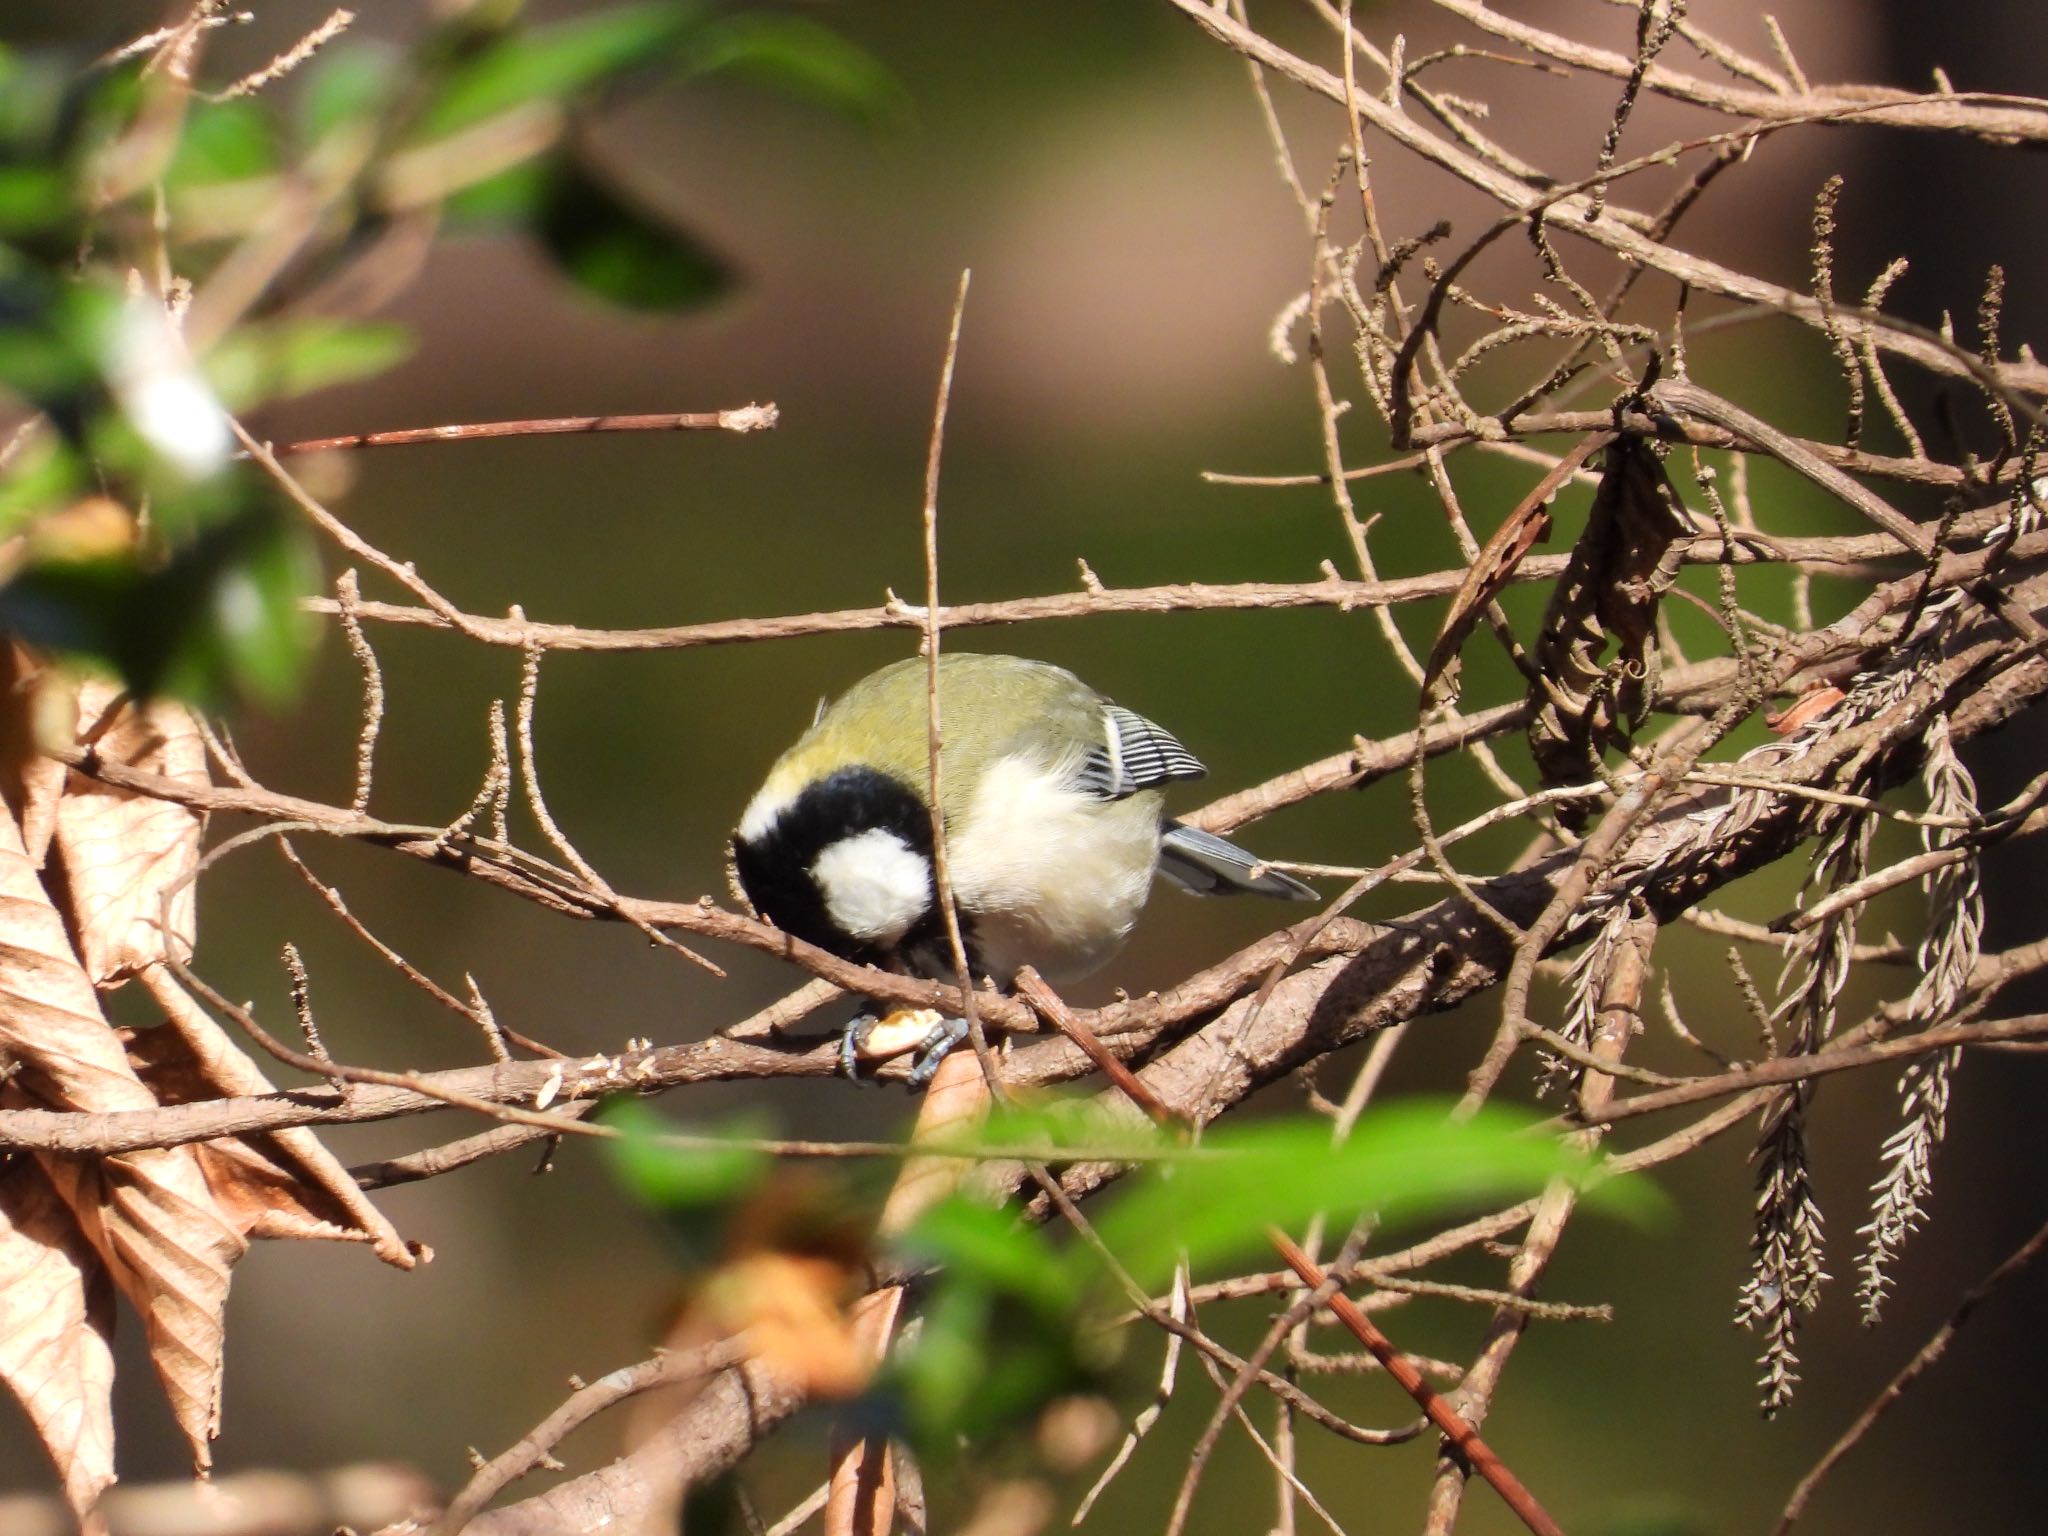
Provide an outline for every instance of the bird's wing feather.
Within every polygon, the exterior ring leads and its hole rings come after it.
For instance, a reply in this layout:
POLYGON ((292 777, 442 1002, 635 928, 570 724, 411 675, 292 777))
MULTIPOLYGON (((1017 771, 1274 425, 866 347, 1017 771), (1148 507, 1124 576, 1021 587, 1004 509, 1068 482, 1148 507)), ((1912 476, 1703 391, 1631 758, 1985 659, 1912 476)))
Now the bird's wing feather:
POLYGON ((1079 785, 1085 792, 1106 800, 1118 799, 1177 780, 1202 778, 1207 769, 1178 739, 1152 721, 1116 704, 1104 705, 1104 742, 1086 755, 1081 768, 1079 785))

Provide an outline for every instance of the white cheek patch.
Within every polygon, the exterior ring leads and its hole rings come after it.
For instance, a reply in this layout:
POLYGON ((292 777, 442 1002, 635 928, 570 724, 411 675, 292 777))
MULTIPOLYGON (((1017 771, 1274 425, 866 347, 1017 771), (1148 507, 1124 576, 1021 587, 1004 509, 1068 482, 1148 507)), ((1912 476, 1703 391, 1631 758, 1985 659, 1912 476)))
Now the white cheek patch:
POLYGON ((793 801, 792 796, 765 788, 758 792, 748 805, 736 831, 739 841, 757 844, 775 824, 793 801))
POLYGON ((871 944, 894 945, 931 905, 931 867, 928 860, 893 833, 877 828, 847 837, 824 848, 813 864, 810 872, 836 925, 851 937, 871 944))

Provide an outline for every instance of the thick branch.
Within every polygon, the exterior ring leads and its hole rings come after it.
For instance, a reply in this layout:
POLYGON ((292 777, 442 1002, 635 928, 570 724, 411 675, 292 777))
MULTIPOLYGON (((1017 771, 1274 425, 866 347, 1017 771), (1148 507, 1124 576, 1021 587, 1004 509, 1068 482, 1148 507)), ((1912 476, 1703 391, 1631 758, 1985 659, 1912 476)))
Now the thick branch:
POLYGON ((627 1455, 520 1502, 475 1516, 465 1528, 473 1536, 558 1536, 562 1533, 636 1529, 636 1519, 665 1506, 681 1488, 697 1485, 733 1467, 764 1436, 806 1403, 798 1384, 757 1362, 719 1374, 673 1419, 627 1455))

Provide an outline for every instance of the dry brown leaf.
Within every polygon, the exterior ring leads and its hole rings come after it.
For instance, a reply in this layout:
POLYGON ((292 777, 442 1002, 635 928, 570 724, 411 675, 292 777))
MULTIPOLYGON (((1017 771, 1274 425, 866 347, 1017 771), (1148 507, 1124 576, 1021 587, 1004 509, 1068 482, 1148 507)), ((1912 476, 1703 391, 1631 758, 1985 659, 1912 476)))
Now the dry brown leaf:
MULTIPOLYGON (((1539 676, 1531 683, 1528 734, 1532 755, 1547 784, 1571 783, 1590 778, 1612 740, 1638 727, 1656 693, 1659 661, 1655 625, 1659 602, 1673 585, 1693 535, 1692 521, 1651 446, 1636 437, 1615 437, 1607 448, 1602 477, 1585 527, 1553 592, 1533 653, 1539 676)), ((1559 818, 1571 827, 1583 824, 1585 807, 1559 807, 1559 818)))
POLYGON ((158 1102, 130 1067, 122 1042, 102 1016, 98 995, 80 965, 64 925, 22 843, 19 828, 11 816, 0 816, 0 1047, 19 1064, 13 1085, 43 1106, 96 1112, 156 1108, 158 1102))
POLYGON ((1781 736, 1790 735, 1831 709, 1847 697, 1843 689, 1832 684, 1818 684, 1802 694, 1784 710, 1766 715, 1766 725, 1772 732, 1781 736))
POLYGON ((19 818, 31 863, 42 867, 54 831, 57 805, 69 770, 62 763, 41 753, 38 743, 53 736, 68 741, 75 733, 75 690, 49 664, 18 641, 0 637, 0 796, 19 818))
POLYGON ((56 830, 58 811, 69 772, 64 763, 36 753, 24 766, 21 776, 23 795, 21 822, 26 853, 38 868, 44 865, 56 830))
POLYGON ((109 1343, 113 1321, 113 1292, 106 1270, 40 1169, 30 1159, 16 1158, 0 1175, 0 1377, 17 1397, 61 1475, 68 1504, 83 1525, 103 1491, 114 1481, 111 1395, 114 1367, 109 1343))
MULTIPOLYGON (((399 1268, 412 1268, 418 1258, 346 1170, 308 1128, 291 1128, 268 1135, 200 1143, 198 1154, 202 1170, 226 1216, 245 1236, 369 1242, 381 1258, 399 1268)), ((179 1103, 219 1096, 264 1093, 272 1086, 263 1072, 162 968, 151 968, 142 979, 171 1021, 167 1027, 138 1032, 129 1040, 129 1056, 162 1103, 179 1103)))
MULTIPOLYGON (((199 857, 205 817, 188 807, 135 794, 72 772, 57 808, 55 843, 64 874, 64 901, 81 958, 95 985, 116 983, 172 953, 180 962, 192 957, 197 899, 191 875, 199 857)), ((192 715, 179 703, 163 699, 137 705, 108 682, 86 679, 78 690, 78 733, 85 740, 98 730, 97 751, 103 760, 195 785, 209 784, 205 746, 192 715)))
POLYGON ((211 1466, 210 1439, 217 1433, 224 1344, 224 1312, 231 1268, 248 1246, 217 1206, 190 1147, 131 1152, 99 1158, 71 1158, 39 1153, 36 1157, 145 1324, 153 1364, 201 1475, 211 1466))
POLYGON ((245 1237, 264 1239, 303 1239, 368 1243, 371 1239, 325 1191, 309 1183, 299 1169, 267 1137, 252 1140, 230 1139, 200 1144, 195 1148, 202 1173, 224 1216, 245 1237))
MULTIPOLYGON (((220 1212, 189 1147, 89 1159, 37 1156, 118 1285, 144 1319, 153 1361, 200 1467, 208 1462, 206 1441, 216 1427, 225 1305, 230 1269, 247 1245, 220 1212)), ((22 844, 19 827, 10 816, 0 817, 0 1047, 20 1064, 13 1085, 38 1104, 90 1113, 156 1109, 158 1101, 129 1065, 122 1042, 100 1014, 98 998, 22 844)))
POLYGON ((802 1384, 807 1393, 828 1398, 849 1398, 865 1388, 877 1368, 876 1358, 857 1335, 846 1306, 849 1275, 843 1265, 823 1257, 765 1252, 743 1256, 721 1267, 707 1281, 699 1300, 712 1338, 747 1334, 754 1358, 802 1384))
POLYGON ((1457 655, 1481 614, 1508 587, 1530 549, 1547 538, 1553 523, 1548 508, 1558 492, 1593 453, 1613 439, 1613 433, 1596 433, 1585 439, 1560 460, 1506 518, 1486 542, 1455 593, 1425 667, 1422 688, 1425 700, 1435 699, 1442 692, 1455 693, 1457 655))

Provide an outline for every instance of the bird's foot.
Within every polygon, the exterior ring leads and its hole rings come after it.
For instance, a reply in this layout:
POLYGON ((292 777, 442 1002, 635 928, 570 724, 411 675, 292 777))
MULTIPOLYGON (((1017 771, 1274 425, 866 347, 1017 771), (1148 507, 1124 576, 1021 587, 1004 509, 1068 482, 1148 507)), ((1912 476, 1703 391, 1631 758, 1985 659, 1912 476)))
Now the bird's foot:
POLYGON ((861 1063, 875 1063, 914 1053, 914 1060, 906 1082, 913 1091, 928 1084, 944 1057, 968 1033, 965 1019, 948 1017, 933 1009, 902 1009, 881 1017, 864 1013, 850 1022, 840 1039, 840 1064, 845 1076, 857 1082, 866 1082, 860 1072, 861 1063))

